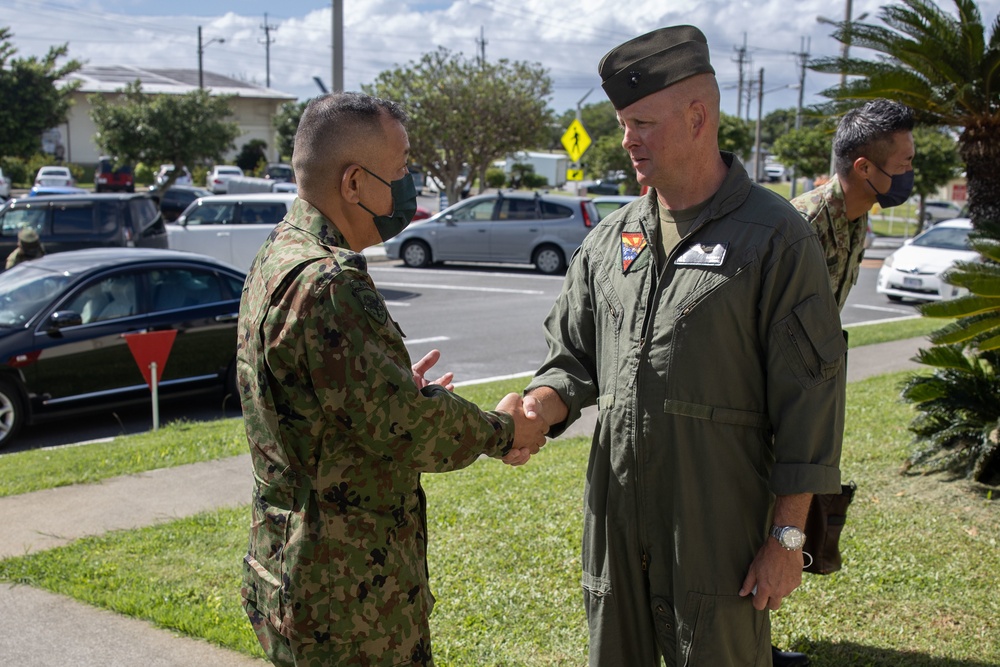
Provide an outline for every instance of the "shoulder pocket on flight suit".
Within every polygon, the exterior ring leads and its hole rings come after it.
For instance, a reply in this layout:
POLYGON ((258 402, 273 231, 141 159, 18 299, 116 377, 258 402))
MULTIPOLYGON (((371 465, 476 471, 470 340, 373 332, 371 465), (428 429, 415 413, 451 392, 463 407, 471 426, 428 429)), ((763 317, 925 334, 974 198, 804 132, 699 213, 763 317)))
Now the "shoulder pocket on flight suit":
POLYGON ((834 376, 844 361, 847 349, 838 318, 830 310, 829 304, 815 294, 796 306, 791 314, 777 323, 774 334, 787 363, 803 388, 811 388, 834 376))

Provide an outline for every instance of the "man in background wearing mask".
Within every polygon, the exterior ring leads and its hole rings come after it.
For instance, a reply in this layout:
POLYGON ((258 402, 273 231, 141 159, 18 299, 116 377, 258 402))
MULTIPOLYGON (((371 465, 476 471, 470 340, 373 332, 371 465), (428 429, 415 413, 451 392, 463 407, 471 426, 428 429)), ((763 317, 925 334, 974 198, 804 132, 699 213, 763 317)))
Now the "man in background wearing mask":
MULTIPOLYGON (((816 230, 825 254, 831 286, 841 311, 846 303, 850 290, 857 283, 868 227, 868 212, 877 202, 883 209, 903 204, 911 194, 914 177, 912 162, 915 153, 912 132, 914 123, 912 110, 908 106, 886 99, 876 99, 846 113, 841 120, 834 138, 834 146, 836 174, 825 184, 792 200, 793 204, 816 230)), ((773 667, 806 667, 810 662, 805 654, 781 650, 772 646, 773 667)))
POLYGON ((451 373, 431 383, 424 376, 440 356, 435 350, 412 366, 400 332, 370 277, 362 250, 400 232, 416 210, 416 192, 406 166, 409 150, 404 111, 394 103, 356 93, 338 93, 313 100, 303 113, 295 138, 293 165, 299 191, 291 210, 263 245, 247 276, 239 316, 237 364, 239 389, 255 478, 249 546, 244 562, 243 604, 267 657, 276 665, 432 665, 428 618, 434 601, 428 586, 425 501, 419 473, 462 469, 484 454, 515 464, 522 463, 544 443, 544 426, 517 394, 505 396, 496 411, 486 412, 450 392, 451 373))
POLYGON ((816 229, 826 257, 832 288, 842 311, 852 286, 857 282, 868 224, 868 211, 877 203, 883 208, 898 206, 908 199, 912 191, 914 147, 912 132, 914 124, 912 109, 903 104, 885 99, 876 99, 846 113, 841 120, 834 139, 836 174, 824 185, 793 199, 792 203, 816 229))

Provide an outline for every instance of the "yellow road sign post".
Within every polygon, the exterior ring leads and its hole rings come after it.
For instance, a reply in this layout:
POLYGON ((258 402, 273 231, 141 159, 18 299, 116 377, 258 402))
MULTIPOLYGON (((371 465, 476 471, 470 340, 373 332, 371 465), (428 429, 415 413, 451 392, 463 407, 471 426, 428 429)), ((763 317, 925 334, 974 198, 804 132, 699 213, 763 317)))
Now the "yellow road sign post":
POLYGON ((591 144, 591 139, 582 125, 579 120, 574 119, 562 137, 561 142, 573 162, 579 162, 581 155, 588 149, 591 144))

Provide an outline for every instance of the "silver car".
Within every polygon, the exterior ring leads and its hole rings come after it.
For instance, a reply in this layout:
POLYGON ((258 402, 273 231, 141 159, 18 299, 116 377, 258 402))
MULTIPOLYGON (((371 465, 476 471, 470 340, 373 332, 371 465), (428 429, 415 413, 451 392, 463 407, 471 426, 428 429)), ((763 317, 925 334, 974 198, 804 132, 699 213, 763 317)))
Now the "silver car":
POLYGON ((475 196, 454 205, 427 219, 414 222, 397 236, 383 245, 389 259, 401 259, 410 267, 425 267, 437 262, 452 261, 534 264, 538 271, 547 274, 556 274, 565 271, 567 262, 599 219, 597 211, 589 198, 521 192, 500 192, 475 196))

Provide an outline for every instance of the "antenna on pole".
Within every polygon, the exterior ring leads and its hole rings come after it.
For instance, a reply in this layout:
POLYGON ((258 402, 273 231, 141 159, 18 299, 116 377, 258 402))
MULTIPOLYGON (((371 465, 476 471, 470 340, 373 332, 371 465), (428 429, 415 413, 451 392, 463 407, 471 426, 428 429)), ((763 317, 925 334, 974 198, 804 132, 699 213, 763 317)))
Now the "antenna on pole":
POLYGON ((476 40, 479 64, 480 68, 484 67, 486 62, 485 51, 485 47, 488 42, 485 38, 484 33, 484 27, 481 26, 480 38, 476 40))

